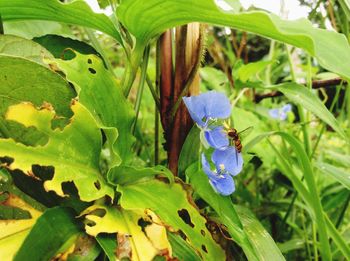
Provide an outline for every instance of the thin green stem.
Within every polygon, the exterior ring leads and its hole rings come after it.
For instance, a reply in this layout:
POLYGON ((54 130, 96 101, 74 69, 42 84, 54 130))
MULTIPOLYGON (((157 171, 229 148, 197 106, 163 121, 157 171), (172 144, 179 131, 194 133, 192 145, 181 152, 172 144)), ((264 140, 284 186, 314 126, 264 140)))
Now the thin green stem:
POLYGON ((159 113, 160 111, 160 101, 159 97, 157 93, 157 91, 154 87, 152 82, 148 74, 146 76, 146 81, 150 91, 151 91, 152 96, 155 102, 156 108, 158 111, 159 113))
POLYGON ((313 243, 314 259, 316 261, 318 261, 319 257, 318 256, 317 239, 317 228, 315 223, 313 221, 312 226, 313 239, 313 243))
POLYGON ((350 192, 344 204, 340 214, 336 223, 336 228, 338 229, 340 226, 343 220, 348 207, 350 202, 350 192))
MULTIPOLYGON (((308 130, 308 126, 305 124, 302 125, 303 138, 304 142, 304 146, 308 156, 310 156, 311 152, 311 144, 308 130)), ((288 61, 289 63, 291 75, 294 82, 297 82, 297 80, 293 64, 291 52, 289 47, 287 45, 286 48, 288 57, 288 61)), ((302 106, 301 105, 297 105, 299 117, 301 122, 306 122, 306 118, 304 110, 302 106)), ((310 77, 308 74, 308 81, 310 77)))
MULTIPOLYGON (((312 160, 315 154, 318 147, 320 141, 323 135, 326 128, 326 124, 323 123, 323 125, 318 136, 315 144, 313 148, 312 153, 310 157, 311 161, 312 160)), ((336 90, 336 93, 333 100, 330 108, 330 112, 333 112, 334 108, 339 97, 342 85, 340 86, 338 86, 336 90)))
MULTIPOLYGON (((265 78, 266 78, 265 80, 267 85, 271 85, 272 81, 271 83, 271 70, 272 66, 273 65, 269 64, 266 69, 265 78)), ((271 61, 273 59, 275 51, 276 42, 273 39, 270 44, 270 47, 268 59, 271 61)))
POLYGON ((141 44, 140 45, 136 45, 128 60, 122 82, 123 90, 124 88, 124 93, 125 97, 128 97, 135 79, 136 77, 137 71, 139 67, 143 55, 146 47, 141 44))
POLYGON ((141 69, 141 74, 137 96, 134 109, 135 109, 136 114, 134 123, 132 129, 132 130, 133 135, 135 132, 139 114, 140 110, 141 104, 144 88, 147 72, 148 62, 150 50, 150 49, 149 45, 145 50, 142 64, 141 69))
MULTIPOLYGON (((303 229, 303 236, 305 241, 305 245, 308 257, 308 260, 312 260, 311 252, 308 236, 307 230, 305 224, 305 217, 303 209, 300 214, 302 227, 303 229)), ((317 244, 313 244, 316 245, 317 247, 317 244)))

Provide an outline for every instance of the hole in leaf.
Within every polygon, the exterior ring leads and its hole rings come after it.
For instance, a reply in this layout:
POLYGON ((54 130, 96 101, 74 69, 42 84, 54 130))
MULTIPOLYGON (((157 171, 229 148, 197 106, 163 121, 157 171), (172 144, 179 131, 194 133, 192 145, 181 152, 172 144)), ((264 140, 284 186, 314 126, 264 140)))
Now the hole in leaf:
POLYGON ((7 165, 11 165, 14 161, 14 159, 6 156, 4 157, 0 157, 0 163, 3 163, 7 165))
POLYGON ((48 166, 32 165, 32 171, 35 176, 39 178, 43 181, 52 180, 53 176, 54 176, 55 168, 52 166, 48 166))
POLYGON ((192 223, 191 218, 187 210, 185 209, 181 209, 183 210, 179 210, 178 213, 179 217, 187 224, 193 228, 194 228, 195 225, 192 223))
POLYGON ((90 58, 87 60, 88 64, 92 64, 92 60, 90 58))
POLYGON ((202 237, 203 236, 207 235, 206 234, 204 230, 201 230, 202 237))
POLYGON ((88 68, 89 72, 93 74, 96 74, 96 70, 92 68, 88 68))
POLYGON ((203 251, 207 253, 208 253, 207 249, 205 245, 203 245, 201 246, 203 251))
POLYGON ((98 191, 99 190, 101 189, 101 185, 99 181, 98 180, 94 182, 94 185, 98 191))

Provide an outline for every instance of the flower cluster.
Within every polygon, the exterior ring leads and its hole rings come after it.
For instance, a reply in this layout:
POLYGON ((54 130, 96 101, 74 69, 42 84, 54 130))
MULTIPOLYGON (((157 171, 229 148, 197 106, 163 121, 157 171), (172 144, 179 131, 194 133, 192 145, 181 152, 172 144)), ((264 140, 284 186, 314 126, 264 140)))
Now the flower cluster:
POLYGON ((282 121, 286 120, 289 112, 291 112, 292 108, 291 104, 287 104, 280 108, 270 109, 269 112, 270 117, 274 119, 282 121))
POLYGON ((211 91, 200 95, 188 97, 184 97, 183 100, 192 118, 201 130, 201 135, 204 136, 203 142, 205 146, 208 146, 214 149, 214 151, 211 156, 211 161, 215 167, 213 171, 204 153, 202 153, 202 167, 204 172, 208 177, 210 183, 216 192, 225 196, 232 194, 236 188, 232 177, 241 172, 243 165, 243 159, 241 153, 240 154, 234 146, 230 145, 230 140, 224 127, 220 125, 220 121, 229 117, 231 113, 231 105, 227 97, 222 93, 214 91, 211 91))

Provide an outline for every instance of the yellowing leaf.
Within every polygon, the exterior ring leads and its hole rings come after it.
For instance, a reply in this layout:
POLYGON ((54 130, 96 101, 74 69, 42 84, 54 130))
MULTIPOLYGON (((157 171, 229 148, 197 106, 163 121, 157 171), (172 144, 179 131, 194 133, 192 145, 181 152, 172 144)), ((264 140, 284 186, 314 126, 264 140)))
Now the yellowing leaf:
POLYGON ((43 146, 32 147, 17 143, 11 139, 0 139, 0 157, 6 156, 14 158, 14 162, 9 166, 13 169, 20 169, 25 172, 30 172, 32 165, 53 166, 55 170, 53 179, 45 181, 44 186, 47 191, 55 191, 58 195, 63 196, 62 183, 67 182, 73 182, 77 188, 81 200, 86 201, 92 201, 107 195, 113 198, 114 192, 112 188, 106 183, 99 170, 99 159, 102 143, 100 130, 88 110, 76 101, 72 106, 74 115, 71 119, 71 123, 62 130, 59 129, 51 130, 51 120, 55 117, 55 113, 47 106, 39 111, 31 103, 24 103, 10 107, 7 113, 7 120, 12 120, 23 124, 27 127, 32 126, 47 135, 49 138, 48 142, 43 146))
POLYGON ((220 246, 215 242, 211 234, 206 227, 207 220, 202 216, 191 202, 188 194, 181 184, 174 183, 172 186, 157 180, 150 181, 140 182, 123 186, 118 186, 118 190, 121 194, 120 203, 123 208, 128 210, 137 211, 148 209, 155 213, 161 220, 163 224, 170 227, 174 231, 181 231, 186 238, 187 242, 202 256, 203 260, 224 260, 225 256, 224 252, 220 246))
MULTIPOLYGON (((94 205, 84 211, 82 214, 86 214, 87 219, 93 222, 93 225, 86 225, 86 232, 92 236, 96 236, 100 233, 118 233, 118 239, 123 241, 127 240, 130 242, 118 242, 124 248, 130 245, 131 253, 130 253, 132 260, 139 260, 144 261, 151 260, 164 249, 163 246, 167 247, 170 246, 164 237, 166 235, 165 228, 158 225, 156 230, 154 226, 149 229, 150 235, 144 233, 138 223, 143 216, 133 211, 121 210, 117 208, 94 205), (92 213, 99 210, 106 213, 102 217, 92 213), (161 243, 158 245, 162 249, 159 249, 152 243, 157 240, 161 243), (153 239, 150 240, 149 236, 153 239)), ((124 256, 128 249, 121 249, 116 252, 123 252, 124 256)))
POLYGON ((20 247, 25 238, 28 234, 30 230, 35 223, 38 218, 42 213, 39 211, 33 208, 20 198, 12 194, 10 194, 7 200, 1 204, 6 204, 7 206, 11 206, 19 208, 25 210, 29 211, 32 217, 31 219, 15 220, 0 220, 0 260, 4 261, 8 261, 13 260, 14 256, 20 247))

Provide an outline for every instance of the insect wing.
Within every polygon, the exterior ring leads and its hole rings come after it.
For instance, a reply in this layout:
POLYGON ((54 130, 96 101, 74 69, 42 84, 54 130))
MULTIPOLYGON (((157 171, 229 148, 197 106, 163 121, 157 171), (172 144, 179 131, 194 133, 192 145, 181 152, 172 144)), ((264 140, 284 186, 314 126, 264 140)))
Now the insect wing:
POLYGON ((250 126, 243 130, 238 132, 239 137, 241 140, 248 136, 249 136, 249 134, 253 131, 254 127, 252 126, 250 126))

